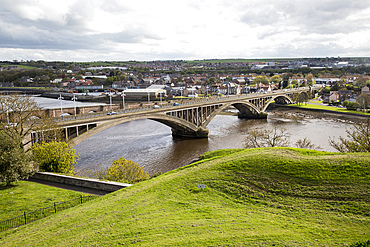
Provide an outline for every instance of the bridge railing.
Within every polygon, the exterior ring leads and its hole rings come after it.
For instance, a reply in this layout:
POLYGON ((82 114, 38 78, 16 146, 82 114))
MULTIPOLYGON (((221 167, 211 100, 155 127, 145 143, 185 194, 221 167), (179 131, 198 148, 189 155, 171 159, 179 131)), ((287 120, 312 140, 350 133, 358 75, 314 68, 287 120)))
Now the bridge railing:
MULTIPOLYGON (((114 114, 122 114, 138 112, 143 112, 153 110, 157 110, 165 108, 186 106, 187 105, 193 105, 201 103, 210 102, 221 102, 231 100, 237 98, 248 98, 254 96, 266 95, 264 96, 273 95, 276 93, 287 93, 301 91, 306 90, 304 87, 303 88, 299 88, 279 90, 275 90, 268 93, 261 92, 251 93, 240 95, 224 95, 220 97, 219 96, 215 97, 186 99, 177 99, 176 102, 180 104, 175 107, 172 103, 162 102, 162 104, 156 104, 161 108, 153 108, 153 105, 130 108, 115 110, 114 114)), ((54 118, 56 122, 64 121, 79 120, 84 119, 95 118, 109 115, 109 111, 107 112, 95 112, 83 114, 64 116, 54 118)))

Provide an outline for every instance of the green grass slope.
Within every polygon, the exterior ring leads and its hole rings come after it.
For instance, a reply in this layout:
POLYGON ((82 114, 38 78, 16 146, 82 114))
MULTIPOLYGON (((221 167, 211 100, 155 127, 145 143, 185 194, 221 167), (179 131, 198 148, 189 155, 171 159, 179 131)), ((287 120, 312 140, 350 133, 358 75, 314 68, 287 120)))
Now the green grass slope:
POLYGON ((289 148, 269 148, 267 149, 251 149, 223 150, 206 153, 201 161, 105 196, 28 225, 0 233, 0 246, 190 246, 341 246, 370 239, 370 154, 350 154, 330 153, 289 148), (198 188, 198 184, 205 184, 205 189, 198 188))
POLYGON ((77 198, 81 196, 88 196, 85 193, 62 189, 54 187, 26 181, 18 181, 18 182, 7 187, 4 183, 0 184, 0 221, 6 220, 24 214, 24 212, 29 212, 43 208, 53 206, 55 201, 56 203, 66 201, 77 198))

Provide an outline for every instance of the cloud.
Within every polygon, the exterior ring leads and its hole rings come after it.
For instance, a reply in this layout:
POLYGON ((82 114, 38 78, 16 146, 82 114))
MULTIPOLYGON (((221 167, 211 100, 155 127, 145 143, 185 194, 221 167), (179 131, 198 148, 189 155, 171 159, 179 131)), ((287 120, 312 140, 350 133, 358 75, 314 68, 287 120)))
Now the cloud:
POLYGON ((148 0, 126 1, 113 0, 109 1, 103 0, 0 0, 0 57, 13 60, 24 54, 32 55, 33 49, 35 56, 53 60, 57 58, 64 60, 78 59, 91 60, 101 55, 101 60, 142 59, 191 59, 239 57, 264 57, 311 56, 310 54, 325 56, 336 52, 342 56, 351 55, 368 56, 370 44, 369 40, 370 24, 370 0, 351 1, 331 0, 292 1, 288 0, 267 0, 263 2, 255 0, 226 1, 222 0, 179 0, 175 1, 165 0, 152 1, 148 0))

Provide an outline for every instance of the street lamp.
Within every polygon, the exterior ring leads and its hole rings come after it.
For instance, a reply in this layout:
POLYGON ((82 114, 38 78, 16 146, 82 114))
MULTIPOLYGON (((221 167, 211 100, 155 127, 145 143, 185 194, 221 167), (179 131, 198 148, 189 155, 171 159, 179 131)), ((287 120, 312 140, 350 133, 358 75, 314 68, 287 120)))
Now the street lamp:
POLYGON ((9 127, 9 109, 6 110, 7 116, 7 123, 9 127))
POLYGON ((181 105, 182 103, 182 90, 183 90, 181 86, 180 90, 181 98, 181 105))
POLYGON ((76 118, 76 101, 77 99, 75 94, 73 94, 73 98, 72 99, 74 102, 74 110, 75 120, 76 118))
POLYGON ((123 90, 122 93, 121 97, 122 95, 123 104, 123 112, 125 112, 125 103, 124 99, 125 95, 123 90))
POLYGON ((61 95, 61 93, 58 99, 59 100, 60 100, 61 114, 60 115, 64 114, 63 113, 62 106, 62 100, 64 99, 61 95))
POLYGON ((207 84, 206 89, 206 99, 208 102, 208 92, 209 86, 207 84))
POLYGON ((283 81, 280 82, 281 86, 281 90, 283 90, 283 81))
POLYGON ((112 111, 112 96, 111 92, 109 93, 110 99, 110 111, 112 111))
POLYGON ((220 91, 219 93, 220 87, 218 85, 217 90, 218 101, 220 98, 219 99, 220 96, 220 91))
POLYGON ((150 94, 149 89, 147 93, 148 93, 148 108, 150 108, 150 94))
POLYGON ((162 109, 162 92, 160 92, 160 106, 162 109))

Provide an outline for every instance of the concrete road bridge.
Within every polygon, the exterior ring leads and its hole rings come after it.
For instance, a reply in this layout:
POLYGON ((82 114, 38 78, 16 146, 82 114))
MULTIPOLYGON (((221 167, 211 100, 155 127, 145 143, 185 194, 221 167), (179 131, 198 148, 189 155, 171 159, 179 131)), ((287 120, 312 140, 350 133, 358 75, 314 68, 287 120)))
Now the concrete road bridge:
MULTIPOLYGON (((161 123, 171 127, 173 136, 177 136, 197 138, 208 138, 208 131, 207 126, 217 114, 226 108, 233 106, 239 111, 238 118, 267 118, 266 110, 270 103, 287 104, 293 103, 292 99, 294 94, 301 93, 309 94, 313 89, 309 88, 299 88, 301 89, 281 90, 264 93, 253 93, 249 94, 218 98, 212 98, 200 101, 195 100, 187 101, 176 106, 172 105, 163 106, 158 108, 145 108, 126 110, 121 109, 113 115, 107 115, 107 112, 103 113, 86 114, 61 118, 56 118, 60 127, 64 129, 66 140, 71 140, 73 146, 93 135, 98 132, 118 124, 130 121, 142 119, 150 119, 161 123)), ((37 140, 37 133, 33 133, 32 139, 37 140)))

